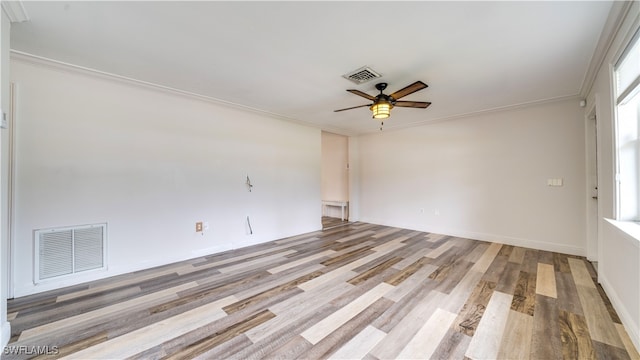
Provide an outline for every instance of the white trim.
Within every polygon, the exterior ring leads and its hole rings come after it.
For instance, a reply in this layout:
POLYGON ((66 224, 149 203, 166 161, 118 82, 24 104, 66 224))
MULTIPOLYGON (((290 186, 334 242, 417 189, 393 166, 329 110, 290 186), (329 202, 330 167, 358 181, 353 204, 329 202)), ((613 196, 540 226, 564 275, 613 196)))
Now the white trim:
POLYGON ((238 243, 230 243, 223 247, 216 246, 200 249, 191 253, 190 256, 184 257, 180 256, 169 257, 165 257, 161 259, 152 259, 145 261, 126 264, 122 264, 115 266, 109 266, 107 271, 89 271, 77 273, 77 276, 59 278, 57 282, 42 282, 34 286, 27 284, 17 284, 15 288, 15 293, 16 297, 21 297, 40 293, 61 288, 109 278, 138 271, 147 270, 156 267, 199 258, 205 256, 213 255, 236 249, 259 244, 267 243, 291 237, 305 234, 322 230, 321 222, 320 220, 316 228, 298 234, 286 235, 273 240, 268 240, 238 245, 238 243))
POLYGON ((621 94, 619 94, 614 105, 617 106, 623 105, 627 103, 637 94, 639 90, 638 85, 640 85, 640 75, 638 75, 625 89, 621 94))
MULTIPOLYGON (((640 17, 636 17, 629 27, 626 34, 622 38, 621 42, 619 46, 613 54, 611 61, 610 67, 613 71, 620 62, 622 57, 626 55, 626 51, 630 48, 631 43, 636 35, 640 29, 640 17)), ((617 88, 613 87, 614 93, 617 88)), ((615 80, 613 84, 615 86, 615 80)))
POLYGON ((624 221, 620 221, 612 219, 604 218, 605 222, 606 221, 623 233, 628 235, 624 238, 628 240, 630 244, 636 247, 640 250, 640 224, 634 222, 624 221))
POLYGON ((319 125, 288 117, 278 114, 247 106, 203 95, 170 87, 106 72, 43 57, 12 49, 10 54, 11 60, 24 62, 45 67, 72 72, 105 80, 113 81, 152 90, 215 104, 229 107, 234 109, 238 109, 297 124, 311 127, 347 136, 356 135, 356 134, 340 129, 328 127, 320 127, 319 125))
MULTIPOLYGON (((572 95, 560 96, 556 97, 526 102, 510 105, 491 108, 438 118, 419 121, 406 124, 390 125, 385 125, 385 131, 390 131, 438 123, 446 121, 450 121, 482 115, 506 111, 523 109, 540 105, 566 101, 569 100, 576 100, 576 105, 581 99, 577 93, 572 95)), ((370 130, 361 134, 378 133, 378 130, 370 130)))
POLYGON ((612 146, 611 157, 613 168, 612 178, 610 179, 613 186, 613 200, 612 202, 613 206, 612 213, 614 218, 619 218, 619 187, 618 180, 619 176, 618 155, 618 107, 616 103, 617 92, 616 88, 615 69, 613 62, 608 65, 608 73, 610 85, 611 105, 611 120, 612 128, 610 141, 612 146))
POLYGON ((614 1, 606 22, 584 78, 580 90, 580 96, 585 97, 591 92, 594 83, 597 77, 598 73, 606 59, 608 53, 632 5, 632 1, 614 1))
POLYGON ((8 343, 10 339, 11 335, 11 330, 10 323, 6 322, 1 325, 0 342, 0 348, 4 348, 8 343))
MULTIPOLYGON (((635 319, 629 313, 628 308, 623 301, 616 290, 617 288, 611 284, 607 277, 607 271, 611 265, 605 261, 607 257, 603 257, 599 263, 598 268, 598 281, 602 286, 605 292, 609 298, 613 307, 618 315, 636 349, 640 352, 640 319, 635 319)), ((621 222, 607 218, 602 218, 604 224, 610 224, 612 229, 621 233, 615 235, 615 241, 630 245, 635 248, 636 254, 640 254, 640 241, 619 226, 621 222)), ((633 299, 627 299, 631 306, 636 306, 639 304, 633 304, 633 299)), ((632 269, 625 269, 621 271, 627 271, 635 275, 632 269)), ((604 232, 605 226, 601 226, 599 229, 604 232)), ((640 283, 628 286, 638 286, 640 289, 640 283)), ((620 266, 619 264, 616 269, 619 270, 620 266)), ((628 283, 628 279, 623 280, 628 283)), ((629 225, 636 225, 634 224, 626 224, 629 225)))
MULTIPOLYGON (((33 64, 77 73, 136 86, 144 88, 220 105, 243 110, 277 119, 315 128, 325 131, 346 136, 359 136, 379 132, 376 130, 357 132, 306 122, 301 120, 243 105, 166 86, 101 71, 43 57, 12 49, 10 54, 13 61, 22 61, 33 64)), ((419 121, 401 125, 385 125, 385 131, 389 131, 466 118, 480 115, 512 110, 522 109, 546 104, 571 100, 583 100, 578 94, 567 95, 496 107, 438 118, 419 121)))
POLYGON ((600 273, 598 279, 604 290, 611 302, 631 340, 635 346, 636 350, 640 351, 640 330, 633 320, 626 308, 623 304, 615 290, 615 287, 611 286, 604 273, 600 273))
POLYGON ((14 252, 15 246, 15 124, 16 94, 15 83, 10 82, 10 101, 8 125, 8 159, 7 172, 8 188, 7 193, 8 197, 7 202, 7 221, 9 238, 8 242, 7 287, 7 298, 14 298, 14 272, 15 256, 14 252))
POLYGON ((590 105, 585 113, 585 176, 587 180, 585 188, 586 204, 585 202, 586 240, 586 256, 588 260, 597 262, 599 257, 598 222, 599 224, 599 203, 598 198, 599 192, 598 163, 598 139, 597 141, 598 132, 597 128, 598 124, 597 109, 595 101, 590 105), (594 184, 592 172, 595 173, 595 177, 596 183, 594 184), (595 199, 593 189, 594 185, 596 187, 595 199), (593 212, 595 212, 595 219, 591 217, 593 212), (594 158, 589 157, 593 152, 594 158), (590 136, 595 135, 593 139, 590 136))
POLYGON ((359 221, 363 222, 380 225, 402 228, 412 230, 427 232, 476 240, 492 242, 553 252, 582 256, 586 256, 586 248, 582 247, 552 243, 544 241, 506 236, 494 234, 469 231, 465 230, 427 226, 418 228, 414 224, 402 223, 389 223, 379 219, 364 218, 359 221))
POLYGON ((28 21, 30 20, 22 1, 1 1, 2 8, 12 23, 18 23, 28 21))

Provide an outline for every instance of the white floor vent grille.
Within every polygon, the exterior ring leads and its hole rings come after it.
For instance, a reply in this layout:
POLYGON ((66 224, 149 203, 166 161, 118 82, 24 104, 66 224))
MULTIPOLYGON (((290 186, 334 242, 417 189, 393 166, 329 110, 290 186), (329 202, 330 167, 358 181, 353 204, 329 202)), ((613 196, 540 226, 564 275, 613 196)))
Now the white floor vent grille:
POLYGON ((35 230, 35 282, 66 276, 90 270, 106 269, 106 224, 95 224, 91 225, 62 228, 35 230))

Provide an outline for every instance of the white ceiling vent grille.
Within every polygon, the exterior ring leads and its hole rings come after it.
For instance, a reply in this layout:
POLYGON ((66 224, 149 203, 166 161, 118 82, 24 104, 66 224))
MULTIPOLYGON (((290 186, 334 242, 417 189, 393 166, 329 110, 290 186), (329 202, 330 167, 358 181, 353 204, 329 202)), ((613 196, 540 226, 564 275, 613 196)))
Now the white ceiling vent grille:
POLYGON ((106 224, 95 224, 83 226, 39 230, 35 230, 35 282, 71 275, 86 271, 106 268, 106 224))
POLYGON ((361 84, 377 78, 380 78, 382 75, 376 72, 370 68, 366 66, 363 67, 342 76, 343 77, 357 84, 361 84))

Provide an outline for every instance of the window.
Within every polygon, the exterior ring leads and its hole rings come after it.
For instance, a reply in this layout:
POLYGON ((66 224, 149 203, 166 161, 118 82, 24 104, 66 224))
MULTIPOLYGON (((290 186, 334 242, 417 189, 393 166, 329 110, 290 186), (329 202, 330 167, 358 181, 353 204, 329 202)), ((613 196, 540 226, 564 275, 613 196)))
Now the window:
POLYGON ((616 97, 616 163, 617 219, 623 221, 640 221, 640 138, 639 134, 640 112, 640 47, 639 34, 636 34, 630 43, 615 67, 616 97))

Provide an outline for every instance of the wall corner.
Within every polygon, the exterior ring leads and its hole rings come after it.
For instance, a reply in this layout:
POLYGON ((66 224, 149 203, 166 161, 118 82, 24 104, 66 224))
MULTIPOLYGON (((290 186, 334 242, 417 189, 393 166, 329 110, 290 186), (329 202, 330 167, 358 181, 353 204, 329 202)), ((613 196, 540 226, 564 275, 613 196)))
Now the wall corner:
POLYGON ((8 322, 4 322, 1 327, 0 338, 0 348, 4 348, 8 343, 11 336, 11 330, 10 323, 8 322))

